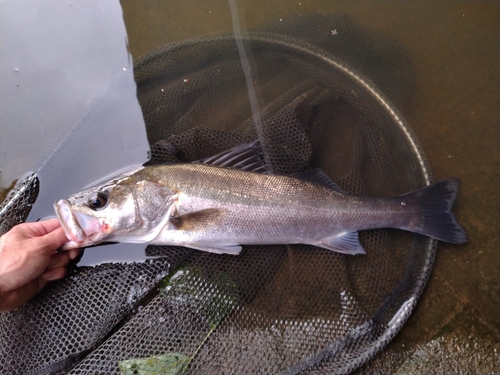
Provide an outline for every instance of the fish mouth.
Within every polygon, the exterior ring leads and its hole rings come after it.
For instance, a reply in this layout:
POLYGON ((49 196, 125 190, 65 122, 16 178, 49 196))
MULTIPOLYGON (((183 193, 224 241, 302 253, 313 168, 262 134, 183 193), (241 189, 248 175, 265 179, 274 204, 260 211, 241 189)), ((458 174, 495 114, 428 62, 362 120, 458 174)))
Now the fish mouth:
POLYGON ((80 213, 73 210, 69 201, 62 199, 55 202, 54 206, 55 212, 65 232, 66 236, 70 241, 62 246, 63 250, 75 248, 79 248, 90 245, 95 244, 103 234, 100 221, 98 218, 80 213))

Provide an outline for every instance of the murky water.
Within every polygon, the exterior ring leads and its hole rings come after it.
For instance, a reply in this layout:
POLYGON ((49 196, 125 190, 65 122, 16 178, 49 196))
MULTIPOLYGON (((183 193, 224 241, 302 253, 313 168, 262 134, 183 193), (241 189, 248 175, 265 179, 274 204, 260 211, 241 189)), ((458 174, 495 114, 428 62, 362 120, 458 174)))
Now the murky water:
MULTIPOLYGON (((499 252, 500 245, 499 226, 500 220, 499 209, 500 159, 497 148, 500 143, 499 62, 499 4, 494 1, 475 2, 465 1, 419 1, 409 2, 387 1, 296 1, 258 2, 237 2, 244 27, 250 29, 265 23, 278 23, 291 16, 316 12, 342 12, 367 29, 380 32, 403 43, 410 52, 415 66, 416 88, 404 114, 415 132, 431 165, 436 180, 458 175, 464 182, 454 211, 468 231, 472 241, 463 247, 439 243, 438 253, 428 287, 415 312, 403 330, 389 346, 383 356, 361 369, 359 373, 427 374, 432 373, 467 373, 482 374, 500 371, 498 359, 498 338, 500 333, 499 252)), ((163 44, 216 32, 232 30, 231 12, 228 3, 216 1, 124 1, 122 3, 132 54, 136 57, 163 44)))
MULTIPOLYGON (((287 17, 320 11, 346 13, 359 25, 398 40, 409 50, 415 66, 416 88, 404 114, 417 136, 431 165, 436 180, 458 175, 464 182, 454 211, 467 230, 471 239, 467 245, 457 246, 440 243, 436 260, 427 288, 416 310, 404 328, 383 354, 357 372, 361 374, 377 373, 400 374, 457 373, 483 374, 499 372, 500 299, 499 274, 500 220, 498 187, 500 183, 500 156, 497 150, 500 138, 499 22, 499 4, 494 1, 408 1, 284 1, 270 2, 237 1, 242 29, 257 27, 264 23, 283 22, 287 17)), ((100 50, 95 56, 108 60, 118 56, 111 72, 104 72, 99 68, 105 64, 95 62, 85 54, 72 61, 60 59, 36 66, 27 67, 16 63, 17 56, 1 67, 2 79, 10 85, 2 94, 0 104, 1 156, 2 183, 7 185, 26 169, 39 168, 46 180, 56 183, 45 191, 53 193, 41 201, 50 202, 104 175, 124 166, 123 158, 114 163, 108 158, 132 143, 121 136, 115 150, 108 146, 111 137, 101 133, 102 123, 143 130, 138 114, 127 115, 127 108, 137 108, 130 74, 124 87, 113 86, 116 72, 130 72, 131 66, 124 43, 114 42, 99 44, 107 28, 102 28, 97 39, 83 33, 80 39, 100 50), (47 95, 38 77, 23 75, 42 69, 50 88, 56 80, 68 91, 56 91, 54 95, 47 95), (107 153, 88 159, 83 156, 89 143, 104 142, 107 153), (109 99, 109 93, 129 91, 129 105, 101 102, 109 99), (73 137, 74 141, 52 153, 54 139, 61 141, 73 137), (64 160, 70 168, 47 168, 55 160, 64 160), (75 166, 75 160, 97 160, 96 164, 75 166), (93 124, 98 126, 95 130, 81 133, 80 126, 93 124), (102 51, 118 45, 119 49, 103 55, 102 51), (118 113, 124 114, 119 121, 113 116, 118 113), (85 67, 90 70, 74 76, 85 67), (25 125, 21 132, 11 131, 25 125), (40 103, 36 109, 29 103, 40 103), (42 96, 47 102, 38 102, 42 96)), ((122 4, 130 51, 134 59, 152 49, 170 42, 234 29, 228 2, 183 0, 123 0, 122 4)), ((88 249, 88 264, 112 259, 113 250, 99 259, 93 256, 103 253, 101 248, 88 249)), ((46 206, 34 212, 32 218, 49 215, 52 211, 46 206)), ((120 254, 120 260, 135 259, 139 251, 132 249, 127 256, 120 254)), ((96 18, 95 25, 102 25, 103 12, 87 15, 96 18)), ((140 157, 126 163, 137 163, 145 156, 137 149, 130 154, 140 157)), ((124 31, 118 27, 119 32, 109 38, 125 38, 124 31)), ((34 28, 34 19, 27 19, 27 27, 34 28)), ((86 12, 79 8, 74 22, 86 12)), ((69 20, 66 13, 55 18, 69 20)), ((11 47, 2 44, 2 48, 12 51, 11 47)), ((46 56, 45 52, 36 52, 37 56, 46 56)), ((2 18, 0 27, 7 28, 2 18)))

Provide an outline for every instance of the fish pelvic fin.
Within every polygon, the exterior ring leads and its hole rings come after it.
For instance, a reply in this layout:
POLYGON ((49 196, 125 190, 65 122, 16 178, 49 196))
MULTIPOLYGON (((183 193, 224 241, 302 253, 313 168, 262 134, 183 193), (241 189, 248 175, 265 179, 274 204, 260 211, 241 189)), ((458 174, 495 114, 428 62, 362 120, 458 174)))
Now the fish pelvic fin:
POLYGON ((219 254, 224 254, 237 255, 242 251, 242 246, 234 243, 229 243, 225 244, 221 243, 220 244, 216 243, 204 244, 206 243, 191 243, 184 245, 187 247, 207 252, 219 254))
POLYGON ((313 243, 313 245, 330 250, 341 253, 350 255, 367 254, 359 241, 358 232, 356 231, 350 231, 348 232, 343 232, 336 235, 324 238, 317 242, 313 243))
POLYGON ((415 215, 405 229, 414 232, 428 236, 442 241, 456 244, 468 242, 468 236, 465 230, 457 221, 451 210, 459 190, 461 183, 460 179, 456 178, 447 179, 413 192, 399 196, 405 204, 407 202, 418 207, 415 215))

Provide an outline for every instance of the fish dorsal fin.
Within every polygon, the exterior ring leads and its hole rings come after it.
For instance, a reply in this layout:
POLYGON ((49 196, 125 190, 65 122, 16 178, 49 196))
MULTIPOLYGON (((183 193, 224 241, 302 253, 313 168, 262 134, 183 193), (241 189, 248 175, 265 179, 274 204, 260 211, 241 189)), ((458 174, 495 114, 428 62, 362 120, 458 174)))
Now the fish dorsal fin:
POLYGON ((222 218, 225 214, 225 211, 220 209, 214 208, 209 208, 203 210, 191 212, 181 215, 175 215, 170 218, 170 224, 177 230, 189 231, 193 231, 204 230, 211 227, 219 225, 222 218))
POLYGON ((334 182, 331 179, 322 169, 317 168, 309 171, 296 173, 291 175, 292 177, 303 180, 312 182, 322 186, 336 191, 340 193, 345 195, 349 195, 348 193, 334 182))
POLYGON ((263 154, 259 140, 248 143, 245 143, 223 152, 194 162, 196 164, 205 164, 231 168, 247 171, 258 172, 267 172, 263 154))

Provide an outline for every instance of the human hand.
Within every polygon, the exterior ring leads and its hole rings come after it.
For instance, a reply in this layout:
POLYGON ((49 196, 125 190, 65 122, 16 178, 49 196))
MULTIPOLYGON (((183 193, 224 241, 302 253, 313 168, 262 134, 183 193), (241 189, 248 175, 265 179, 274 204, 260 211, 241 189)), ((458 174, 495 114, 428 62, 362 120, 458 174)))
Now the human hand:
POLYGON ((43 221, 19 224, 0 237, 0 311, 8 311, 21 306, 43 289, 50 281, 60 279, 66 275, 68 261, 76 258, 82 249, 73 249, 68 251, 56 252, 68 240, 57 218, 43 221))

